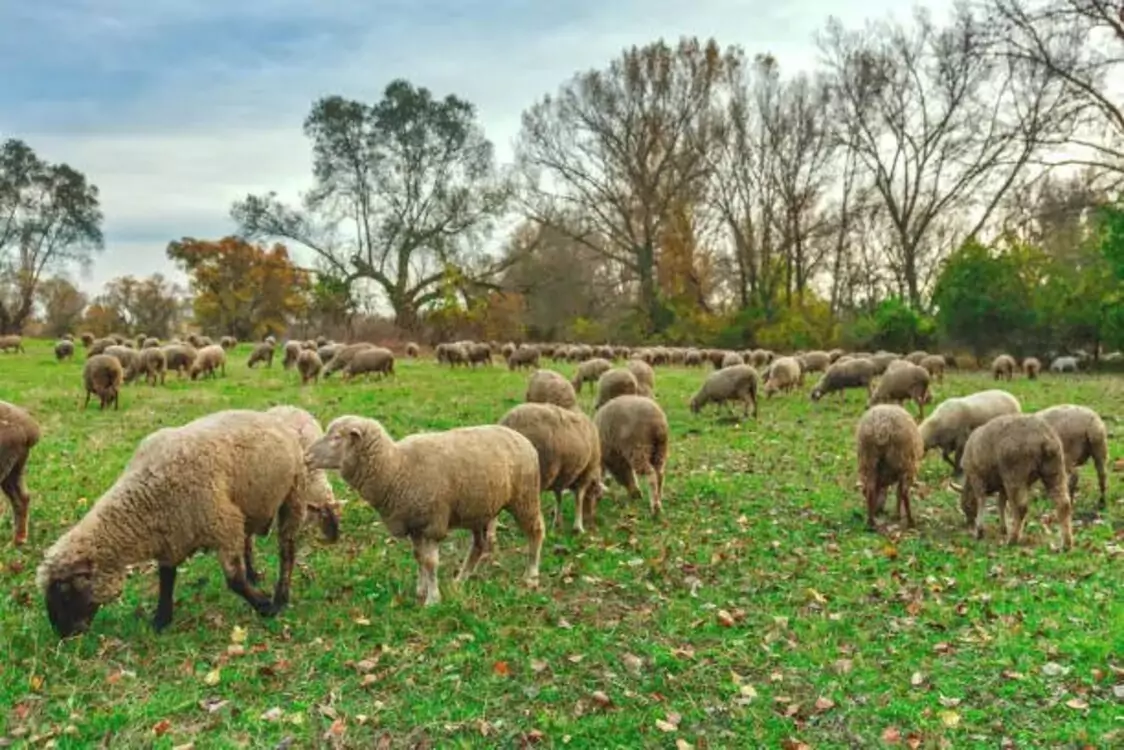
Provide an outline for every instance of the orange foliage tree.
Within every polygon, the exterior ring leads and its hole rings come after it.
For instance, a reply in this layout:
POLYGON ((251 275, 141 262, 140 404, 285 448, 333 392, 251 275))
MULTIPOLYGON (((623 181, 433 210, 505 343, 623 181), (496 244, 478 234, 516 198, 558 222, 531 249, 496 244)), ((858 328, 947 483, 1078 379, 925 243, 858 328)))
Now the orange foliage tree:
POLYGON ((279 243, 268 247, 229 235, 217 241, 187 238, 169 243, 166 254, 189 275, 194 296, 193 308, 197 324, 209 332, 233 335, 241 339, 257 338, 268 333, 280 333, 286 330, 292 320, 305 312, 309 303, 310 279, 308 272, 294 265, 285 246, 279 243))

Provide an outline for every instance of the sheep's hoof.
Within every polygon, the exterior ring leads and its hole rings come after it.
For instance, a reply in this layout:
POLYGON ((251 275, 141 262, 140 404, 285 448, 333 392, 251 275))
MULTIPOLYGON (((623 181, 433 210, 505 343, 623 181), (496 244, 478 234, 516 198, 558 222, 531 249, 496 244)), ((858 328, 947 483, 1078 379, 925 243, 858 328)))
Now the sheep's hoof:
POLYGON ((277 615, 285 606, 285 602, 277 602, 267 599, 253 604, 254 608, 261 617, 272 617, 277 615))
POLYGON ((155 633, 160 633, 166 629, 171 623, 173 618, 171 614, 165 614, 158 611, 153 617, 151 621, 151 625, 155 633))

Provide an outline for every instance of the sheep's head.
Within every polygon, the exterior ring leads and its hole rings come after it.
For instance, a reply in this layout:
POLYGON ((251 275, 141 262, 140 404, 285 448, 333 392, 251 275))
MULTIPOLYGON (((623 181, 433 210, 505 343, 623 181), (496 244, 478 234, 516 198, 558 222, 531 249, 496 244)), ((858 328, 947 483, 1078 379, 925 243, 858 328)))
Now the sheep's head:
POLYGON ((45 562, 38 571, 39 585, 44 594, 48 618, 57 634, 64 638, 84 633, 88 630, 101 604, 119 597, 125 580, 123 575, 96 575, 91 561, 86 558, 73 561, 57 561, 45 562))
POLYGON ((810 393, 810 397, 812 401, 818 401, 822 397, 823 391, 818 384, 810 393))
POLYGON ((324 435, 309 446, 305 453, 305 465, 312 470, 341 470, 348 458, 369 431, 366 424, 370 421, 358 416, 345 415, 334 420, 328 425, 324 435))
POLYGON ((697 394, 691 398, 689 403, 689 407, 692 414, 698 414, 701 409, 701 396, 697 394))

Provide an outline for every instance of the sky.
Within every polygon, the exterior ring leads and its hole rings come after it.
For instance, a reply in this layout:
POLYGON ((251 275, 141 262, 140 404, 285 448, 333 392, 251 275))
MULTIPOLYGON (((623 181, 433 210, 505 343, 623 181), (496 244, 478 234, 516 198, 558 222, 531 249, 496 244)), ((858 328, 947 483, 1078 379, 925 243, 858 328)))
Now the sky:
POLYGON ((99 187, 105 219, 105 247, 87 276, 73 276, 81 288, 96 293, 106 281, 121 275, 161 272, 182 282, 183 277, 164 256, 167 242, 183 237, 218 238, 235 230, 228 214, 232 200, 272 189, 292 200, 311 185, 310 150, 300 126, 313 101, 330 93, 374 103, 390 80, 401 76, 442 96, 452 92, 473 102, 501 161, 509 160, 522 111, 582 70, 605 67, 624 47, 692 35, 740 45, 751 55, 771 51, 787 71, 812 68, 819 57, 813 37, 832 13, 849 26, 902 9, 900 2, 876 0, 842 6, 822 0, 792 0, 785 4, 760 0, 565 0, 555 3, 527 0, 125 0, 52 0, 48 2, 0 2, 0 137, 21 139, 48 161, 70 163, 99 187))

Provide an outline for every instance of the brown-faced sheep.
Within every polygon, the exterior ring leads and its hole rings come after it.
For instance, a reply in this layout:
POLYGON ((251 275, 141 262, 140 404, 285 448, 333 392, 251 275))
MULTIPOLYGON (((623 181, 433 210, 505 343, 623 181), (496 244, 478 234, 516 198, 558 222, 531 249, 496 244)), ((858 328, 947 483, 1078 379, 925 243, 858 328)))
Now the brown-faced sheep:
POLYGON ((267 343, 260 343, 255 346, 251 352, 248 361, 247 366, 252 369, 257 364, 264 362, 270 369, 272 366, 272 362, 274 354, 274 347, 267 343))
POLYGON ((91 394, 95 394, 99 397, 100 409, 104 410, 111 403, 116 411, 119 407, 119 392, 124 382, 124 371, 119 360, 112 356, 105 354, 99 354, 91 357, 86 360, 83 371, 83 378, 86 396, 83 408, 88 408, 91 394))
POLYGON ((585 414, 552 404, 538 403, 527 403, 514 407, 498 423, 523 434, 535 447, 539 457, 540 490, 554 493, 556 503, 552 524, 557 530, 562 524, 562 495, 564 491, 573 491, 575 503, 574 533, 584 533, 586 520, 592 522, 592 510, 600 493, 601 462, 599 434, 595 425, 585 414))
POLYGON ((368 342, 358 342, 358 343, 346 345, 337 350, 330 361, 325 364, 321 374, 325 379, 329 378, 335 372, 344 370, 351 362, 353 358, 361 352, 376 347, 368 342))
POLYGON ((970 434, 979 427, 998 416, 1021 412, 1021 405, 1015 397, 1003 390, 994 389, 979 392, 960 398, 950 398, 940 403, 932 413, 919 425, 926 452, 935 448, 940 449, 943 459, 953 470, 953 476, 959 476, 963 451, 970 434))
POLYGON ((577 396, 570 381, 560 374, 552 370, 540 369, 535 372, 528 381, 528 385, 525 395, 525 401, 529 403, 550 403, 566 409, 577 409, 577 396))
POLYGON ((1007 354, 1001 354, 994 359, 991 365, 991 371, 994 380, 1005 379, 1009 381, 1013 378, 1014 372, 1018 368, 1014 358, 1007 354))
POLYGON ((749 408, 752 404, 754 418, 758 418, 758 405, 757 398, 759 378, 755 369, 751 365, 742 364, 721 368, 710 375, 690 400, 689 406, 692 413, 698 414, 702 408, 708 404, 725 404, 728 408, 731 401, 741 401, 743 405, 743 417, 748 417, 749 408))
POLYGON ((899 519, 909 528, 913 525, 909 496, 911 486, 918 472, 924 452, 923 442, 919 430, 912 417, 900 406, 893 404, 881 404, 869 408, 860 419, 856 429, 858 471, 867 510, 867 528, 872 531, 877 529, 875 515, 883 509, 888 488, 897 485, 897 507, 899 519))
POLYGON ((937 382, 943 382, 946 368, 946 362, 943 356, 937 355, 928 355, 920 360, 920 366, 927 370, 931 378, 937 382))
POLYGON ((58 634, 65 637, 87 631, 99 607, 120 597, 128 566, 155 559, 159 565, 160 599, 152 623, 157 632, 171 623, 176 568, 198 550, 215 550, 229 587, 263 616, 275 615, 288 601, 298 533, 303 521, 310 474, 304 465, 302 445, 294 429, 278 417, 253 410, 220 411, 179 427, 159 429, 142 440, 120 476, 87 514, 47 550, 35 578, 45 596, 49 620, 58 634), (272 599, 255 588, 245 564, 246 537, 266 534, 277 518, 281 568, 272 599))
POLYGON ((197 351, 189 344, 170 344, 162 347, 166 360, 166 371, 175 372, 181 377, 190 372, 197 356, 197 351))
POLYGON ((407 342, 405 349, 405 353, 408 358, 413 359, 419 358, 420 350, 419 345, 413 342, 407 342))
POLYGON ((302 385, 306 385, 310 380, 317 384, 323 367, 323 364, 317 352, 309 350, 302 350, 299 354, 296 363, 298 372, 300 376, 302 385))
POLYGON ((12 509, 13 543, 17 546, 24 544, 27 538, 30 497, 25 481, 25 471, 30 452, 40 440, 41 432, 38 423, 27 411, 11 403, 0 401, 0 488, 8 498, 12 509))
POLYGON ((911 364, 920 366, 922 362, 926 357, 930 356, 929 353, 923 350, 916 350, 906 355, 903 359, 911 364))
POLYGON ((88 332, 83 332, 80 336, 81 342, 84 348, 88 349, 95 341, 95 337, 92 333, 88 332))
POLYGON ((137 350, 129 347, 117 345, 113 345, 105 349, 104 354, 115 357, 121 363, 125 376, 125 383, 132 383, 139 374, 139 354, 137 350))
POLYGON ((166 376, 167 364, 167 358, 165 352, 158 348, 142 349, 136 359, 135 366, 137 375, 143 373, 147 384, 154 386, 158 384, 164 385, 166 376))
POLYGON ((26 351, 22 342, 22 337, 17 334, 0 336, 0 352, 8 353, 9 351, 22 352, 26 351))
POLYGON ((94 340, 87 349, 87 359, 94 356, 105 353, 106 349, 117 344, 112 338, 106 337, 94 340))
POLYGON ((594 358, 583 361, 579 366, 571 382, 576 392, 580 394, 585 383, 595 384, 604 373, 612 368, 612 363, 604 358, 594 358))
POLYGON ((1008 545, 1018 544, 1021 539, 1028 507, 1029 488, 1036 481, 1042 481, 1048 496, 1054 501, 1056 520, 1059 525, 1063 549, 1069 549, 1073 543, 1071 520, 1072 505, 1067 488, 1066 458, 1060 439, 1045 421, 1029 414, 1009 414, 995 417, 972 432, 964 448, 962 463, 965 481, 960 489, 960 506, 969 525, 974 523, 976 539, 982 539, 987 494, 998 493, 999 513, 1006 529, 1008 545))
POLYGON ((876 368, 872 360, 864 358, 840 361, 830 366, 812 390, 810 396, 813 401, 817 401, 824 396, 833 392, 839 392, 841 399, 845 398, 845 390, 850 389, 866 389, 869 399, 872 393, 872 385, 876 368))
MULTIPOLYGON (((798 386, 802 378, 801 366, 795 358, 789 357, 781 357, 773 362, 769 367, 764 388, 765 396, 770 397, 778 391, 789 392, 798 386)), ((755 350, 754 363, 763 359, 755 355, 764 350, 755 350)))
POLYGON ((75 350, 73 342, 66 340, 59 340, 54 347, 54 353, 56 357, 57 361, 61 362, 70 359, 74 356, 75 350))
POLYGON ((513 371, 524 367, 529 368, 538 368, 540 357, 539 351, 536 347, 525 344, 523 344, 513 352, 507 359, 509 370, 513 371))
POLYGON ((652 397, 654 394, 655 374, 653 368, 645 362, 636 358, 631 358, 626 361, 625 366, 635 376, 638 386, 638 395, 652 397))
POLYGON ((346 381, 362 375, 369 379, 371 374, 377 375, 379 379, 395 374, 394 367, 395 361, 393 353, 389 349, 373 346, 355 352, 348 364, 344 367, 341 373, 341 378, 346 381))
POLYGON ((745 361, 741 355, 735 352, 729 352, 724 355, 720 364, 720 368, 723 369, 739 365, 744 365, 745 361))
POLYGON ((702 354, 698 349, 691 348, 685 352, 683 362, 684 366, 689 367, 700 367, 703 361, 702 354))
POLYGON ((285 370, 291 369, 296 363, 298 357, 303 350, 299 341, 288 340, 283 347, 283 360, 282 365, 285 370))
POLYGON ((219 370, 225 378, 226 351, 221 346, 212 344, 204 347, 198 351, 190 370, 190 376, 193 381, 201 375, 205 377, 216 378, 219 370))
MULTIPOLYGON (((304 495, 306 511, 318 518, 323 538, 330 542, 338 541, 340 529, 339 508, 331 485, 324 470, 306 469, 307 475, 306 491, 304 495)), ((290 405, 279 405, 266 410, 266 414, 277 417, 288 427, 295 431, 303 451, 309 449, 325 432, 317 419, 309 411, 290 405)), ((258 577, 253 561, 253 537, 247 536, 244 556, 248 577, 251 583, 257 583, 258 577)))
POLYGON ((1040 360, 1034 357, 1026 357, 1022 363, 1022 369, 1027 378, 1031 380, 1037 379, 1042 367, 1040 360))
POLYGON ((893 402, 898 403, 911 399, 918 406, 920 419, 924 419, 924 406, 930 399, 930 374, 924 367, 902 360, 895 363, 895 367, 890 368, 880 379, 868 401, 868 406, 893 402))
MULTIPOLYGON (((649 505, 653 516, 658 516, 661 510, 665 467, 669 452, 669 428, 666 416, 660 406, 650 399, 642 396, 626 395, 612 400, 596 412, 594 419, 600 438, 602 466, 618 483, 625 487, 631 497, 638 500, 642 497, 635 475, 648 476, 650 485, 649 505)), ((592 515, 594 506, 587 511, 592 515)))
POLYGON ((1106 466, 1108 450, 1108 438, 1106 426, 1100 416, 1093 410, 1080 405, 1064 404, 1047 408, 1035 413, 1037 417, 1045 421, 1059 437, 1064 450, 1071 502, 1077 489, 1078 477, 1076 470, 1091 458, 1098 478, 1099 498, 1098 507, 1103 510, 1106 506, 1106 466))
POLYGON ((394 441, 378 421, 348 414, 330 422, 325 435, 305 452, 309 469, 339 470, 341 477, 376 511, 394 538, 410 537, 419 569, 416 594, 428 606, 441 601, 436 575, 439 561, 438 546, 452 528, 470 529, 474 541, 456 580, 465 580, 491 548, 490 529, 500 510, 509 510, 528 540, 527 580, 537 580, 544 528, 540 504, 539 457, 534 445, 518 432, 500 425, 465 427, 438 433, 421 433, 394 441))
POLYGON ((624 395, 634 395, 638 393, 639 386, 633 373, 628 368, 614 368, 604 372, 597 381, 597 391, 594 408, 596 410, 614 398, 624 395))

